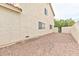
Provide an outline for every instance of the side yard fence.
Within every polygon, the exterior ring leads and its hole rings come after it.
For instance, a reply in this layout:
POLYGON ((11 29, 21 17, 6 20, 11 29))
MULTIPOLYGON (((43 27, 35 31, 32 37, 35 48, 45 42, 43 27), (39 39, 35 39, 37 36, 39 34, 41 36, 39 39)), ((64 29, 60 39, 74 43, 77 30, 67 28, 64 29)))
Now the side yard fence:
MULTIPOLYGON (((63 27, 62 29, 62 33, 70 33, 77 42, 79 43, 79 22, 74 25, 75 26, 69 27, 63 27)), ((58 28, 56 26, 54 29, 54 32, 58 32, 58 28)))
POLYGON ((77 23, 72 27, 71 32, 71 33, 75 40, 79 43, 79 23, 77 23))
MULTIPOLYGON (((71 32, 71 28, 73 27, 62 27, 62 33, 70 33, 71 32)), ((54 29, 54 32, 58 32, 58 28, 56 26, 54 29)))

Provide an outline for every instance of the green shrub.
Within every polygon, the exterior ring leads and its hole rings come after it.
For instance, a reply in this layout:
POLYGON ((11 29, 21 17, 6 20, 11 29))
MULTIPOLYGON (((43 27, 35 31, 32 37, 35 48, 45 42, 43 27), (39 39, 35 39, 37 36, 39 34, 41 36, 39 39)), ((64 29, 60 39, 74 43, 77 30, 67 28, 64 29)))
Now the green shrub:
POLYGON ((58 27, 58 32, 62 32, 62 27, 66 27, 73 26, 75 23, 75 21, 70 18, 71 19, 65 19, 67 20, 62 19, 58 20, 54 20, 54 27, 58 27))

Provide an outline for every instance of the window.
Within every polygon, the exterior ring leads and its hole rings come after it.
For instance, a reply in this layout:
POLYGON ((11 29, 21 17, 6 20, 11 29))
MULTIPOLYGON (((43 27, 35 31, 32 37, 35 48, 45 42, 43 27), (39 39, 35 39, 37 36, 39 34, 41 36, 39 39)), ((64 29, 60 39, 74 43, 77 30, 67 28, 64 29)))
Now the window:
POLYGON ((47 9, 45 7, 44 9, 44 14, 47 15, 48 13, 47 9))
POLYGON ((52 29, 52 25, 50 25, 50 29, 52 29))
POLYGON ((38 22, 38 29, 45 29, 45 23, 41 22, 38 22))

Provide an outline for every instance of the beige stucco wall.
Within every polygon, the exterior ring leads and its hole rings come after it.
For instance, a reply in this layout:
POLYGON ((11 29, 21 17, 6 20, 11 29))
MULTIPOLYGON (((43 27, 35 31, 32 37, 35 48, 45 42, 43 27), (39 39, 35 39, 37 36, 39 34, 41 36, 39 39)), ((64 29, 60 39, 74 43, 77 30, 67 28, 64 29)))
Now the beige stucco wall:
POLYGON ((54 17, 50 8, 49 4, 45 4, 47 3, 43 4, 39 3, 41 4, 36 4, 32 3, 34 4, 26 3, 28 4, 20 4, 21 8, 22 8, 22 12, 20 13, 18 13, 14 11, 10 10, 0 6, 0 45, 2 45, 18 41, 27 39, 36 37, 47 34, 53 32, 53 29, 50 30, 49 27, 50 24, 54 25, 53 20, 54 17), (45 29, 39 30, 38 27, 38 21, 44 22, 46 27, 45 29), (44 8, 47 8, 48 12, 48 14, 47 17, 44 13, 44 8), (25 36, 31 36, 29 38, 25 38, 25 36))
POLYGON ((73 26, 69 27, 62 27, 62 33, 71 33, 72 27, 73 26))
POLYGON ((75 24, 72 28, 71 33, 75 40, 79 43, 79 22, 75 24))
MULTIPOLYGON (((71 33, 72 27, 73 26, 69 27, 62 27, 62 33, 71 33)), ((58 27, 54 27, 53 31, 56 32, 58 32, 58 27)))

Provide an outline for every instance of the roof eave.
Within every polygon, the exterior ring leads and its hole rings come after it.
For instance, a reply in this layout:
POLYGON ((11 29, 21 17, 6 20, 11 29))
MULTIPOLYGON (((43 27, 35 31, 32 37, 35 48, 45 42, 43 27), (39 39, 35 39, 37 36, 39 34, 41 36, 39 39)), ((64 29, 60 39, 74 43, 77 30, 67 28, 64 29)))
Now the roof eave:
POLYGON ((52 6, 50 2, 49 5, 54 16, 55 16, 55 14, 52 6))

